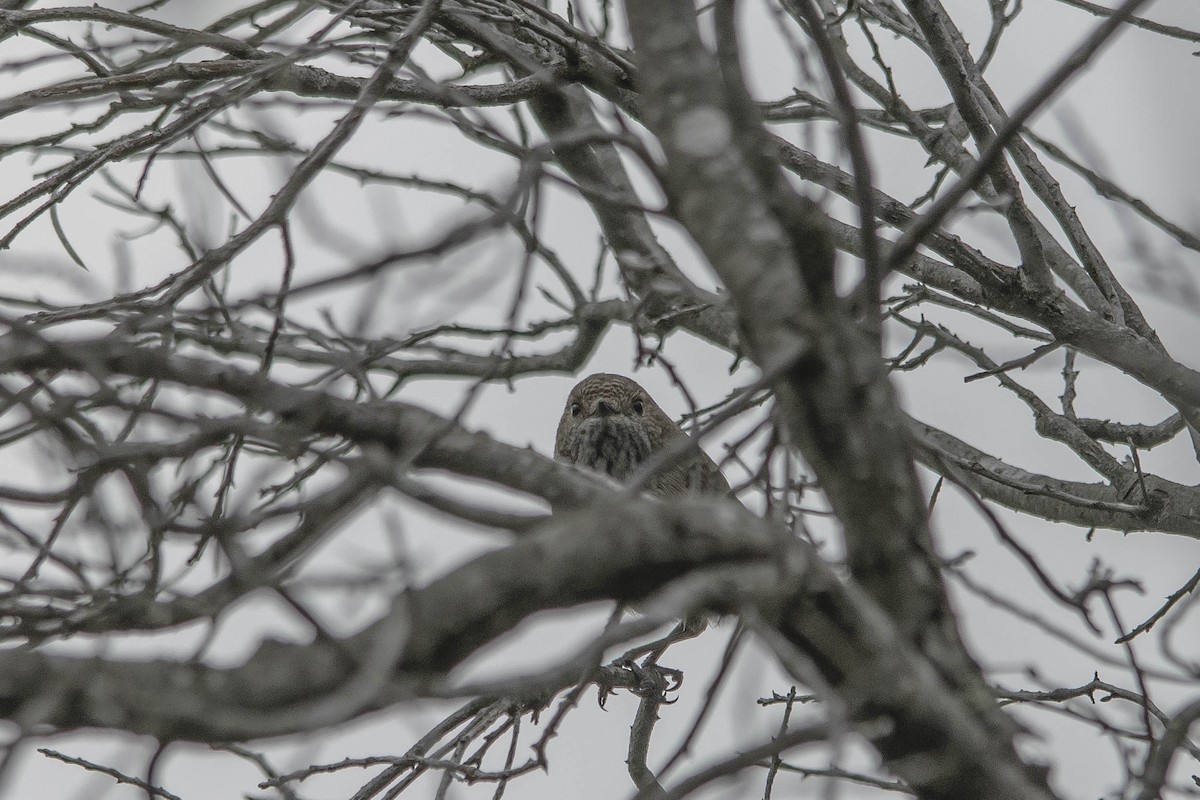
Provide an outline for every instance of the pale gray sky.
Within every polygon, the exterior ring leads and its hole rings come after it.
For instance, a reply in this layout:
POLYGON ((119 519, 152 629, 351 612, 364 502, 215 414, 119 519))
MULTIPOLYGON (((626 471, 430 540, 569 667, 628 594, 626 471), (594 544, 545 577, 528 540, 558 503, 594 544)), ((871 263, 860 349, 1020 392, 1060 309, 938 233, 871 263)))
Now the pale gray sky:
MULTIPOLYGON (((1200 229, 1200 161, 1194 149, 1200 116, 1197 46, 1130 29, 1122 35, 1032 125, 1179 223, 1200 229)), ((506 316, 520 252, 516 240, 500 236, 433 263, 401 271, 367 287, 312 297, 294 307, 329 308, 342 324, 352 324, 365 297, 380 299, 368 330, 396 336, 447 319, 467 303, 472 324, 499 322, 506 316), (464 280, 444 283, 447 266, 464 280)), ((323 178, 310 188, 298 239, 298 283, 402 244, 432 239, 448 227, 452 203, 360 186, 351 178, 323 178)), ((984 449, 1048 474, 1091 480, 1070 452, 1032 435, 1028 411, 987 382, 961 383, 974 367, 946 354, 915 374, 897 376, 907 409, 984 449)), ((1124 597, 1127 624, 1145 618, 1200 565, 1200 541, 1099 531, 1090 543, 1079 529, 1005 513, 1010 528, 1068 587, 1081 584, 1094 557, 1147 582, 1143 598, 1124 597)), ((0 257, 0 270, 45 297, 103 296, 116 286, 113 233, 142 227, 98 205, 88 191, 65 202, 61 217, 92 272, 83 275, 65 258, 47 221, 34 226, 0 257)), ((633 794, 623 764, 635 700, 621 692, 601 711, 590 692, 550 748, 550 773, 512 784, 508 797, 620 798, 633 794)), ((393 552, 395 521, 415 576, 432 577, 499 540, 469 532, 405 501, 393 500, 349 523, 308 571, 320 575, 359 568, 393 552)), ((1173 297, 1156 297, 1143 289, 1147 255, 1168 260, 1169 241, 1099 199, 1067 170, 1054 170, 1116 272, 1134 292, 1176 358, 1200 368, 1200 317, 1173 297), (1144 237, 1145 249, 1132 249, 1130 230, 1144 237)), ((1101 677, 1130 686, 1129 671, 1079 654, 970 596, 959 595, 967 637, 982 661, 1004 667, 993 676, 1008 688, 1040 688, 1026 670, 1035 667, 1045 685, 1083 685, 1099 666, 1101 677)), ((386 163, 392 170, 455 177, 498 190, 512 177, 511 165, 493 153, 462 143, 446 125, 402 120, 367 124, 342 153, 345 161, 386 163)), ((1097 23, 1095 17, 1048 0, 1031 0, 1007 36, 988 77, 1011 108, 1097 23)), ((421 702, 382 713, 314 741, 264 744, 278 769, 289 771, 310 763, 404 751, 451 702, 421 702)), ((759 708, 752 699, 791 684, 756 646, 743 650, 710 724, 694 749, 696 760, 768 738, 779 725, 779 707, 759 708)), ((469 410, 467 422, 515 444, 550 452, 555 421, 574 377, 536 376, 484 389, 469 410)), ((987 523, 952 490, 940 498, 934 522, 942 555, 976 550, 980 581, 1038 606, 1048 619, 1075 626, 1070 613, 1047 605, 1026 572, 997 545, 987 523)), ((1042 739, 1026 745, 1055 761, 1054 784, 1064 798, 1099 798, 1119 781, 1115 756, 1091 732, 1052 713, 1021 714, 1042 739)), ((603 622, 607 607, 542 617, 462 667, 463 679, 539 669, 587 641, 603 622)), ((186 800, 241 796, 260 779, 245 761, 200 746, 174 748, 159 776, 186 800)), ((693 716, 731 627, 729 623, 671 651, 667 663, 687 670, 679 704, 665 708, 651 759, 668 755, 693 716)), ((4 789, 6 797, 134 798, 142 794, 27 751, 4 789)), ((1081 414, 1152 423, 1166 413, 1163 403, 1125 378, 1081 361, 1081 414)), ((748 366, 728 375, 729 356, 683 334, 675 334, 666 351, 704 405, 755 378, 748 366)), ((307 636, 306 628, 271 602, 248 602, 225 622, 212 659, 235 663, 265 637, 307 636)), ((582 277, 595 261, 598 230, 585 204, 553 189, 543 234, 582 277)), ((746 35, 756 82, 764 96, 784 94, 799 80, 772 25, 749 3, 746 35)), ((221 237, 229 209, 224 199, 191 189, 189 166, 158 168, 150 184, 151 197, 176 197, 190 226, 221 237)), ((152 742, 87 730, 38 744, 140 773, 152 742)), ((907 201, 925 191, 930 174, 909 147, 873 134, 872 160, 884 189, 907 201)), ((241 293, 277 286, 280 264, 278 242, 268 237, 241 257, 232 287, 241 293)), ((136 284, 146 285, 187 262, 166 236, 131 243, 136 284)), ((226 160, 217 166, 253 212, 287 175, 226 160)), ((186 653, 204 634, 199 628, 163 637, 132 637, 107 653, 143 657, 186 653)), ((1200 471, 1185 441, 1179 440, 1141 457, 1155 470, 1185 483, 1200 483, 1200 471)), ((334 629, 366 622, 379 606, 346 596, 312 597, 312 602, 334 629)), ((585 370, 629 373, 635 348, 627 330, 613 329, 585 370)), ((310 144, 325 134, 332 117, 257 110, 281 131, 310 144)), ((466 383, 425 381, 406 387, 400 396, 443 412, 461 399, 466 383)), ((351 771, 302 783, 302 797, 345 797, 366 780, 367 772, 351 771)), ((963 232, 983 229, 989 254, 1011 264, 1015 258, 1005 232, 974 215, 959 222, 963 232)), ((670 414, 687 410, 664 371, 651 369, 636 375, 670 414)), ((985 36, 986 2, 949 3, 974 43, 985 36)), ((1194 0, 1159 0, 1144 14, 1196 27, 1194 0)), ((1057 356, 1020 375, 1050 399, 1060 391, 1057 356)), ((663 230, 663 240, 690 273, 707 276, 707 266, 676 231, 663 230)), ((761 791, 761 775, 752 772, 698 796, 736 797, 761 791)), ((881 41, 904 84, 923 73, 897 42, 881 41)), ((0 164, 1 185, 13 187, 43 164, 17 157, 0 164)), ((162 12, 186 25, 189 12, 217 16, 219 3, 175 3, 162 12)), ((776 796, 815 796, 820 783, 781 776, 776 796)), ((1155 698, 1168 711, 1194 696, 1194 690, 1162 683, 1155 698)), ((844 765, 872 766, 875 757, 850 745, 844 765)), ((1109 630, 1090 642, 1120 660, 1109 630)), ((553 307, 534 295, 527 316, 551 316, 553 307)), ((804 143, 829 156, 836 145, 829 136, 804 143)), ((490 797, 486 786, 457 788, 457 797, 490 797)), ((3 95, 40 81, 37 76, 18 75, 3 95)), ((876 790, 842 788, 841 798, 878 797, 876 790)), ((0 43, 0 60, 14 59, 20 40, 0 43)), ((60 646, 78 653, 96 645, 82 638, 60 646)), ((793 760, 819 765, 821 753, 805 751, 793 760)), ((944 103, 931 80, 929 95, 916 101, 944 103)), ((1017 356, 995 338, 996 357, 1017 356)), ((1183 266, 1198 278, 1196 253, 1183 266)), ((1140 654, 1151 665, 1160 657, 1149 650, 1140 654)))

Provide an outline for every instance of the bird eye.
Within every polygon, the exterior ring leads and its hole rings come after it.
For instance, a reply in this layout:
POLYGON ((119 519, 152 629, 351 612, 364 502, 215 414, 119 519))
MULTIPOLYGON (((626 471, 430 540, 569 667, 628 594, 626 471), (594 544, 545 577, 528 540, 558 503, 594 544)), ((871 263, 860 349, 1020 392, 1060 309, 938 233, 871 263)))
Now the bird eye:
POLYGON ((570 408, 570 412, 573 417, 577 417, 580 415, 582 408, 580 404, 576 402, 571 404, 570 408))
POLYGON ((644 404, 642 398, 635 398, 632 403, 632 407, 635 413, 639 415, 642 415, 644 411, 644 404))

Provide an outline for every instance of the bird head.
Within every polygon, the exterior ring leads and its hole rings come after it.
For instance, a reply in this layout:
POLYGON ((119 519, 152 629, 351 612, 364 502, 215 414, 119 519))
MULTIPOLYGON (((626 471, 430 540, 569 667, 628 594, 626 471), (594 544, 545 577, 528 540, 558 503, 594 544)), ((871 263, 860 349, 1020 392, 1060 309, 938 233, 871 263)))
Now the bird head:
POLYGON ((623 376, 599 372, 590 376, 575 386, 568 396, 556 435, 555 455, 562 460, 606 474, 622 481, 664 443, 667 436, 676 429, 675 424, 654 402, 637 382, 623 376))

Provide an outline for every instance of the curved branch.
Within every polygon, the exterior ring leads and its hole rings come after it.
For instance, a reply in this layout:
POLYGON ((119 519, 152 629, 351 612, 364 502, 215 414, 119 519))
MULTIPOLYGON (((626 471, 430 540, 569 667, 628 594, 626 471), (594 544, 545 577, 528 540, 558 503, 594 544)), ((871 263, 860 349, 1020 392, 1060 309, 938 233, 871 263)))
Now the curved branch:
POLYGON ((556 516, 537 534, 472 561, 426 586, 400 595, 384 618, 355 636, 306 644, 265 643, 241 665, 225 668, 169 661, 132 662, 68 657, 16 650, 0 651, 0 717, 34 714, 37 722, 62 728, 107 727, 152 735, 164 740, 222 741, 251 739, 309 730, 439 690, 452 667, 535 612, 600 599, 635 600, 689 572, 716 566, 702 602, 710 609, 731 614, 753 606, 756 619, 773 624, 790 643, 807 651, 883 752, 889 768, 910 776, 926 797, 1049 798, 1016 763, 996 757, 994 731, 979 724, 971 705, 946 686, 946 678, 910 647, 881 610, 839 579, 803 545, 734 503, 693 499, 667 502, 608 493, 589 509, 556 516), (905 752, 920 752, 923 766, 916 775, 906 766, 905 752), (874 724, 882 716, 891 726, 874 724))
POLYGON ((1132 496, 1127 497, 1111 485, 1061 480, 1030 472, 1006 463, 931 425, 909 418, 909 426, 920 445, 917 456, 926 467, 940 474, 946 470, 944 459, 957 466, 971 487, 982 496, 1010 508, 1048 520, 1128 532, 1143 531, 1167 532, 1200 539, 1200 489, 1180 484, 1152 475, 1144 475, 1145 499, 1140 487, 1134 487, 1132 496))

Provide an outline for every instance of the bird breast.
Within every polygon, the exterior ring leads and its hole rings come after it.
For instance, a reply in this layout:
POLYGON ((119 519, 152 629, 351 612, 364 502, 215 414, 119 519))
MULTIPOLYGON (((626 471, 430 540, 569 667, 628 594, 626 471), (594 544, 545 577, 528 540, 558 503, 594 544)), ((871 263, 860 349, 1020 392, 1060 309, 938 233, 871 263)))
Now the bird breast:
POLYGON ((567 441, 567 459, 576 465, 607 474, 618 480, 625 480, 643 462, 648 458, 653 448, 647 429, 640 421, 617 413, 617 415, 590 417, 579 422, 572 436, 567 441))

